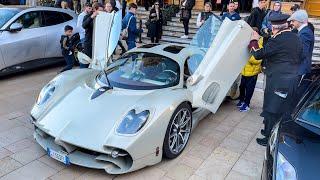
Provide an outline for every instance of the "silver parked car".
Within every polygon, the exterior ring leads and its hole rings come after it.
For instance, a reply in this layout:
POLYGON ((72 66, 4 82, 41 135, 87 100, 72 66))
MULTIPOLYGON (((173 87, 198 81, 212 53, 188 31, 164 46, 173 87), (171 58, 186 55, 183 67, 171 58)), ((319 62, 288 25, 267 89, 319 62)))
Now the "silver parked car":
POLYGON ((11 7, 9 6, 0 8, 0 75, 1 75, 36 67, 52 64, 62 60, 62 56, 60 46, 60 38, 64 31, 65 25, 70 25, 76 30, 77 15, 73 11, 55 8, 45 7, 11 7))

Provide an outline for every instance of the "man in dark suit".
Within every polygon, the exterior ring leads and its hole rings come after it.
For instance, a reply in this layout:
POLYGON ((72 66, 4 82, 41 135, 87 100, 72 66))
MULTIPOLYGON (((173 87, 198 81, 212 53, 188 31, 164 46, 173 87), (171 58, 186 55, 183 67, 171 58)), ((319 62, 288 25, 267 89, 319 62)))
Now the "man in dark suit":
POLYGON ((303 51, 301 59, 301 64, 299 68, 299 74, 301 77, 298 94, 297 97, 297 101, 303 95, 308 86, 308 79, 310 79, 311 68, 313 51, 315 38, 313 31, 308 24, 308 15, 306 11, 304 10, 296 10, 287 21, 291 21, 291 24, 298 32, 299 37, 303 45, 303 51))
POLYGON ((304 10, 299 10, 294 13, 291 16, 287 21, 291 21, 292 26, 296 29, 298 30, 298 34, 303 45, 303 49, 302 62, 300 67, 299 70, 300 75, 305 75, 311 72, 311 66, 312 56, 314 45, 315 38, 313 33, 311 29, 308 25, 308 15, 306 11, 304 10))

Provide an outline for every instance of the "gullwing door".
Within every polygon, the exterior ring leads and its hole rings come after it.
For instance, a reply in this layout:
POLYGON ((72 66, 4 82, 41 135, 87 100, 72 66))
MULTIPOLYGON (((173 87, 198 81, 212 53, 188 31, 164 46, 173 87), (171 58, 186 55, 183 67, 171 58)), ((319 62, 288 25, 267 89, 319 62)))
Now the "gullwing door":
POLYGON ((249 53, 247 47, 248 46, 253 29, 243 20, 237 21, 230 21, 229 19, 225 19, 221 25, 212 42, 210 42, 209 48, 205 49, 206 53, 204 58, 199 65, 195 72, 187 81, 187 87, 192 93, 193 98, 192 102, 194 107, 200 107, 208 109, 213 113, 215 113, 223 101, 229 90, 249 58, 249 53))

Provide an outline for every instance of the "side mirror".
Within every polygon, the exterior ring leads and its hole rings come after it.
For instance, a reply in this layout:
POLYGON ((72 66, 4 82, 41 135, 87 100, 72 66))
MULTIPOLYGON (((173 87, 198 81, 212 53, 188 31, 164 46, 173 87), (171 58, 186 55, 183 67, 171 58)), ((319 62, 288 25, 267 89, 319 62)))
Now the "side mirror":
POLYGON ((19 23, 15 23, 11 24, 11 26, 9 27, 9 31, 12 32, 21 31, 23 27, 23 25, 19 23))

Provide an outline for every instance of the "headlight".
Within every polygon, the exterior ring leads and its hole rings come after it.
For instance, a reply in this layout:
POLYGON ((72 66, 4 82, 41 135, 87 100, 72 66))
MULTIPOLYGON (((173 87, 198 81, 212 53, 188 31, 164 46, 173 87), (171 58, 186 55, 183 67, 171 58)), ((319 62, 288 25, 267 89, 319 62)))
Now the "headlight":
POLYGON ((296 172, 294 168, 285 158, 280 152, 278 152, 277 161, 276 178, 276 180, 296 180, 296 172))
POLYGON ((129 111, 122 121, 119 125, 116 131, 121 134, 134 134, 140 130, 143 127, 147 120, 150 114, 149 110, 146 110, 141 112, 137 114, 135 109, 129 111))
POLYGON ((42 105, 48 101, 50 99, 54 92, 56 88, 55 83, 53 82, 51 82, 47 84, 41 91, 38 97, 36 104, 38 105, 42 105))

